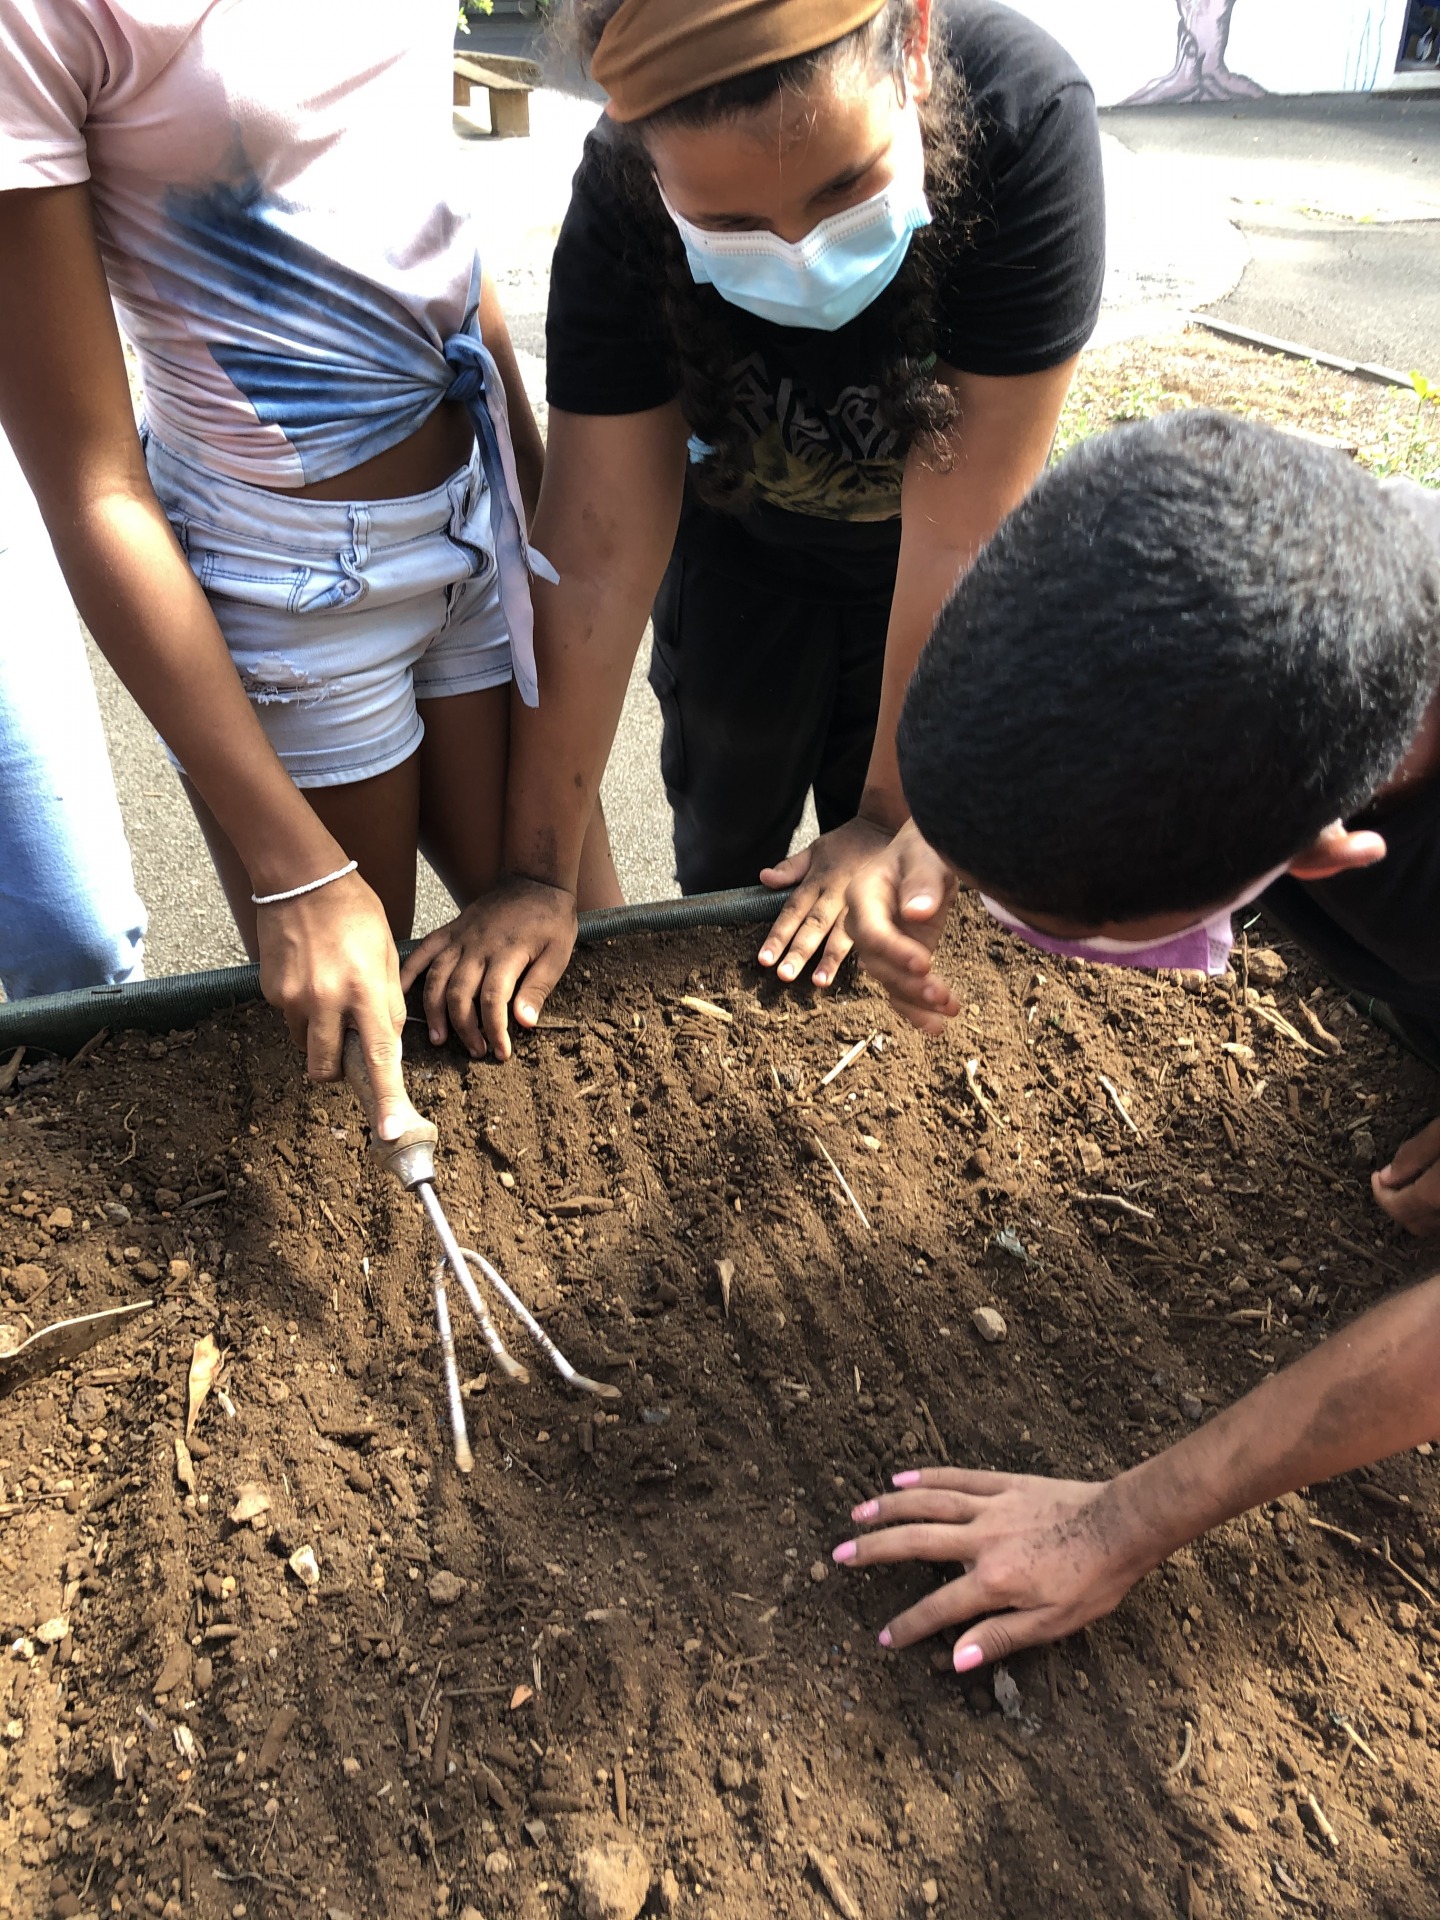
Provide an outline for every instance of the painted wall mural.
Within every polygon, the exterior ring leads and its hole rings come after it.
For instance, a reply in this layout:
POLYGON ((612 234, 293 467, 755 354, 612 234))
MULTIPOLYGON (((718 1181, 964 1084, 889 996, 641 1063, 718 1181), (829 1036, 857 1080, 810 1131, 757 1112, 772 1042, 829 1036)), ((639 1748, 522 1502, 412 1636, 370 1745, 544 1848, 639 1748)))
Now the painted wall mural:
POLYGON ((1269 93, 1294 94, 1361 91, 1432 81, 1438 76, 1395 71, 1414 36, 1408 31, 1413 0, 1310 0, 1301 8, 1291 0, 1009 0, 1011 4, 1038 21, 1077 57, 1103 105, 1241 101, 1269 93))
POLYGON ((1244 75, 1233 73, 1226 62, 1231 23, 1237 0, 1175 0, 1180 15, 1175 65, 1169 74, 1137 90, 1126 103, 1134 105, 1250 98, 1263 95, 1266 89, 1244 75))

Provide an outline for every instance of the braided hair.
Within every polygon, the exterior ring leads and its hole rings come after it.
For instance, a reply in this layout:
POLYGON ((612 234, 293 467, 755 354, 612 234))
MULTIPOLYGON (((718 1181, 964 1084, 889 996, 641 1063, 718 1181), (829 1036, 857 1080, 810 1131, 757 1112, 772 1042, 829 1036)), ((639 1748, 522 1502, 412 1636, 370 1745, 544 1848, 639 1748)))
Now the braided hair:
MULTIPOLYGON (((602 151, 637 226, 637 239, 664 264, 664 310, 679 380, 681 412, 691 430, 711 451, 691 472, 691 485, 707 505, 742 511, 753 485, 752 441, 739 407, 739 372, 750 351, 732 306, 712 287, 695 283, 678 233, 661 200, 645 134, 674 127, 701 128, 738 119, 787 94, 804 94, 847 64, 904 84, 906 54, 920 17, 914 0, 889 0, 872 21, 829 45, 707 87, 630 126, 615 126, 602 151)), ((967 181, 971 136, 964 82, 941 37, 931 47, 933 86, 919 109, 924 143, 926 193, 935 219, 914 234, 899 274, 867 312, 866 338, 876 343, 877 418, 903 448, 926 441, 937 464, 944 460, 942 438, 958 416, 955 392, 935 376, 935 306, 944 252, 965 229, 957 211, 967 181)), ((560 71, 587 72, 600 37, 623 0, 562 0, 550 27, 550 60, 560 71)))

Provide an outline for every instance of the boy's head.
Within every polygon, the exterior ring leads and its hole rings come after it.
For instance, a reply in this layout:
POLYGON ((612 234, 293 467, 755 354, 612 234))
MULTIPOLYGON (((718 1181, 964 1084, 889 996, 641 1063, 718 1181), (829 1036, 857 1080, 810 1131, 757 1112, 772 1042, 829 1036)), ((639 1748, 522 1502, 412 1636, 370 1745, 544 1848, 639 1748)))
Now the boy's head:
POLYGON ((1440 554, 1417 520, 1342 457, 1287 435, 1209 411, 1175 413, 1086 442, 1047 475, 1001 528, 941 612, 908 694, 898 734, 902 782, 919 831, 968 879, 1018 913, 1094 929, 1200 913, 1230 901, 1313 846, 1326 828, 1367 803, 1397 767, 1440 680, 1440 554))

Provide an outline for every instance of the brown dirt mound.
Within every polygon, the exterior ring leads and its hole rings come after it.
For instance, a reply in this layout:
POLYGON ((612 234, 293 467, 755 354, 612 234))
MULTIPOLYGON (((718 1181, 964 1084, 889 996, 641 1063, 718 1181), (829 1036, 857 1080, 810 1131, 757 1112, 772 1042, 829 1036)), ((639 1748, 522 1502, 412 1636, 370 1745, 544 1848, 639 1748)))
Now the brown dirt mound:
POLYGON ((1365 1170, 1434 1110, 1436 1087, 1290 953, 1286 979, 1202 987, 1046 962, 962 914, 947 955, 970 1009, 939 1044, 911 1035, 863 980, 821 998, 762 979, 742 935, 651 939, 586 955, 509 1068, 417 1058, 411 1091, 442 1128, 442 1190, 458 1228, 524 1289, 575 1362, 624 1388, 613 1418, 539 1374, 530 1388, 499 1383, 464 1330, 477 1473, 463 1482, 449 1463, 425 1280, 432 1249, 418 1208, 368 1169, 349 1095, 305 1087, 273 1015, 256 1008, 162 1043, 122 1037, 77 1064, 23 1074, 0 1119, 0 1317, 34 1323, 149 1290, 161 1300, 143 1324, 0 1405, 0 1623, 15 1646, 0 1671, 0 1907, 17 1914, 358 1915, 629 1913, 716 1915, 1016 1916, 1433 1915, 1437 1907, 1434 1457, 1413 1455, 1255 1513, 1180 1555, 1094 1630, 1013 1663, 1019 1718, 997 1712, 992 1676, 956 1681, 942 1646, 883 1656, 875 1629, 928 1579, 919 1568, 856 1578, 829 1568, 850 1505, 898 1466, 930 1458, 1099 1475, 1160 1446, 1420 1267, 1370 1206, 1365 1170), (176 1476, 191 1350, 210 1333, 227 1359, 193 1433, 193 1493, 176 1476), (867 1232, 814 1145, 819 1136, 857 1194, 867 1232), (984 1344, 970 1318, 997 1308, 1008 1338, 984 1344), (228 1518, 247 1484, 270 1503, 250 1521, 228 1518), (680 1006, 687 993, 722 1003, 731 1025, 680 1006), (872 1033, 871 1046, 826 1089, 821 1075, 872 1033), (308 1589, 288 1561, 308 1546, 320 1578, 308 1589), (1298 1009, 1301 998, 1343 1049, 1329 1052, 1298 1009), (719 1261, 734 1263, 726 1318, 719 1261))

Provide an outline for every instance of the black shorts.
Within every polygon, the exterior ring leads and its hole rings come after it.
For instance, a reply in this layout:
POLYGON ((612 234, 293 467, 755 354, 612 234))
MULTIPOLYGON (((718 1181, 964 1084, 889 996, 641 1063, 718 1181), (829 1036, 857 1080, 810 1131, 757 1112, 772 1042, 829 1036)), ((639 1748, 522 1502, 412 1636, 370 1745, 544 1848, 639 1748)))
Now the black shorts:
POLYGON ((783 552, 720 516, 691 512, 657 597, 649 681, 663 712, 662 772, 672 813, 677 879, 685 894, 756 884, 760 870, 785 858, 812 787, 822 833, 854 817, 860 803, 874 740, 894 579, 894 557, 841 570, 815 554, 783 552))

